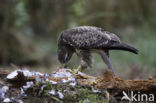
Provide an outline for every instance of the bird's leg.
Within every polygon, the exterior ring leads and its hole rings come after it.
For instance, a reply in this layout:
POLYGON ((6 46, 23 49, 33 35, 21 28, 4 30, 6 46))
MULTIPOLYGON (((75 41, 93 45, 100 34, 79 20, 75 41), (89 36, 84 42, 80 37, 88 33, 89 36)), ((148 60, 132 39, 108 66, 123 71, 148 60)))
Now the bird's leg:
POLYGON ((86 67, 87 69, 87 64, 82 58, 81 63, 78 67, 78 68, 72 70, 72 73, 76 74, 80 71, 81 73, 86 67))
POLYGON ((107 65, 108 67, 114 74, 115 76, 115 73, 112 65, 110 60, 107 55, 104 51, 101 51, 100 53, 102 57, 102 58, 107 65))
POLYGON ((104 50, 104 51, 109 58, 109 50, 104 50))
POLYGON ((73 70, 76 75, 78 72, 78 71, 82 71, 82 66, 80 65, 79 64, 78 68, 77 68, 73 70))
POLYGON ((80 72, 82 71, 82 66, 80 64, 77 69, 77 71, 81 71, 80 72))
POLYGON ((78 67, 77 69, 73 69, 73 73, 76 73, 74 74, 78 73, 78 71, 82 72, 82 71, 88 67, 88 66, 91 67, 92 61, 90 52, 87 50, 77 50, 76 53, 78 56, 79 58, 80 56, 81 62, 81 63, 78 67))
POLYGON ((82 71, 82 66, 80 65, 79 64, 78 68, 74 69, 72 69, 71 73, 76 74, 79 72, 77 71, 82 71))

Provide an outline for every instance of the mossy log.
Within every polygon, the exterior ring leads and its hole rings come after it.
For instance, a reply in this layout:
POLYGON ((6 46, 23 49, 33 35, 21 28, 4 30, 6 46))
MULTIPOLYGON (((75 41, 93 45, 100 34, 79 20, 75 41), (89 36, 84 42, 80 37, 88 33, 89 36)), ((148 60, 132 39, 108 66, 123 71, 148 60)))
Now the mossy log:
MULTIPOLYGON (((34 76, 25 77, 23 73, 19 71, 17 75, 12 79, 7 79, 6 76, 11 72, 5 71, 0 71, 0 79, 1 77, 0 83, 0 87, 6 85, 10 88, 7 94, 11 96, 12 97, 16 95, 16 97, 18 96, 21 91, 21 87, 27 83, 29 81, 33 81, 34 85, 26 90, 25 92, 26 96, 21 97, 20 99, 27 103, 51 103, 55 102, 72 103, 78 102, 76 103, 82 103, 86 102, 93 103, 99 103, 116 102, 120 102, 123 96, 122 92, 124 91, 126 92, 131 91, 136 92, 149 93, 156 94, 156 79, 138 80, 124 80, 120 78, 116 77, 113 76, 112 72, 108 71, 104 72, 104 75, 99 77, 95 77, 87 75, 82 73, 76 74, 73 75, 75 79, 77 84, 73 86, 68 83, 69 82, 65 83, 58 82, 63 79, 66 80, 69 78, 55 77, 49 76, 48 79, 56 82, 58 83, 53 85, 49 82, 36 82, 36 77, 34 76), (60 99, 58 95, 51 95, 50 96, 49 91, 53 89, 56 92, 62 92, 64 97, 60 99)), ((39 77, 45 79, 44 75, 39 77)))

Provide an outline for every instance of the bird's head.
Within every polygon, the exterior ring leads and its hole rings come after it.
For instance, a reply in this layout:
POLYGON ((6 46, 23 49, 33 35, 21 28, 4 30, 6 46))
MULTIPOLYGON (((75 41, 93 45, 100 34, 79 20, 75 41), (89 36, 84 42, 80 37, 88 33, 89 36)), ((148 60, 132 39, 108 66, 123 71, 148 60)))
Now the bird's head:
POLYGON ((64 46, 59 46, 61 47, 58 47, 57 53, 59 62, 61 63, 63 67, 65 67, 67 63, 70 59, 73 53, 71 50, 64 46))

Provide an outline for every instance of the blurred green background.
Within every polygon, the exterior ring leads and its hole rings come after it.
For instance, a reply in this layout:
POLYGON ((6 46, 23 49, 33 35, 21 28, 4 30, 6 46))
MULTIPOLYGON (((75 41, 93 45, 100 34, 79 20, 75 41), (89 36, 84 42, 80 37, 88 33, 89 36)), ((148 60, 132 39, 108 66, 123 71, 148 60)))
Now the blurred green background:
MULTIPOLYGON (((139 50, 139 56, 128 52, 120 51, 111 51, 110 56, 112 62, 115 69, 116 74, 120 76, 128 79, 141 78, 156 77, 156 23, 156 0, 0 0, 0 69, 12 69, 11 64, 13 64, 23 68, 26 67, 43 72, 51 72, 57 69, 59 65, 57 58, 57 38, 61 32, 68 28, 72 28, 77 26, 86 25, 96 26, 101 27, 108 31, 112 32, 119 36, 121 40, 135 47, 139 50)), ((84 70, 89 74, 99 76, 106 67, 100 56, 93 54, 95 60, 92 70, 84 70)), ((69 67, 76 68, 78 64, 79 59, 74 55, 72 59, 69 64, 69 67)))

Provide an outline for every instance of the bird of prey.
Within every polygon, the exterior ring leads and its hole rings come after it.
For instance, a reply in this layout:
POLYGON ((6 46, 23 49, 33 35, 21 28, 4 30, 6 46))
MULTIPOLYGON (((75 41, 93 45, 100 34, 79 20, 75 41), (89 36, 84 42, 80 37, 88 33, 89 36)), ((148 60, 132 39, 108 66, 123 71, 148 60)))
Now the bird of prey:
POLYGON ((81 62, 79 67, 76 69, 81 70, 82 70, 88 67, 88 66, 91 67, 92 63, 92 58, 91 53, 96 53, 100 54, 103 60, 106 64, 109 69, 115 74, 111 63, 109 57, 109 50, 121 50, 128 51, 133 53, 138 54, 138 50, 133 47, 126 44, 120 41, 119 37, 118 37, 113 33, 108 32, 101 28, 92 26, 80 26, 70 29, 66 30, 63 32, 61 34, 58 39, 58 48, 57 53, 59 62, 63 65, 66 65, 71 58, 74 52, 75 53, 76 53, 78 57, 82 58, 81 59, 81 62))

